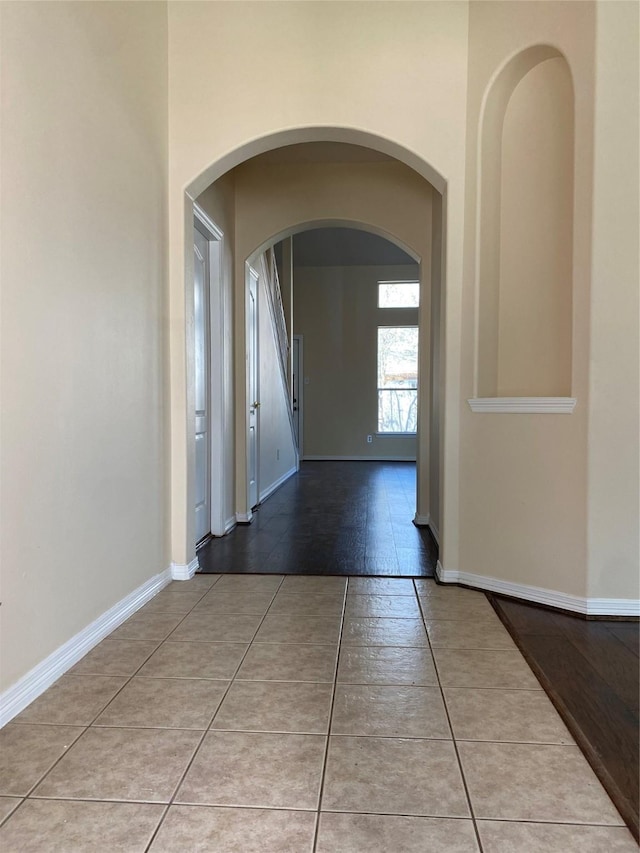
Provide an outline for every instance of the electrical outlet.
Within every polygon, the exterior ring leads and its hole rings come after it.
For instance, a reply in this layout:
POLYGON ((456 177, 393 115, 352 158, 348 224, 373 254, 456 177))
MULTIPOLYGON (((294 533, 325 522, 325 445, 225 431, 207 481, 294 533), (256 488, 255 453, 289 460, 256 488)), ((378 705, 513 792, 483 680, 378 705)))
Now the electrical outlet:
POLYGON ((367 435, 367 443, 371 444, 372 442, 372 435, 367 435))

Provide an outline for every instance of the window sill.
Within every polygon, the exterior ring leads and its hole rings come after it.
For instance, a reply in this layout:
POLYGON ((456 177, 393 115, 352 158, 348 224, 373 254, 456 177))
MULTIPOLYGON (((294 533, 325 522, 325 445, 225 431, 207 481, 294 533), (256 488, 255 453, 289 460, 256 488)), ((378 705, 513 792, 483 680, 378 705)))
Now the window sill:
POLYGON ((471 398, 467 401, 472 411, 478 413, 517 413, 572 414, 577 402, 576 398, 564 397, 490 397, 486 398, 471 398))
POLYGON ((393 432, 395 433, 387 432, 381 433, 380 431, 375 433, 376 438, 415 438, 418 434, 415 432, 393 432))

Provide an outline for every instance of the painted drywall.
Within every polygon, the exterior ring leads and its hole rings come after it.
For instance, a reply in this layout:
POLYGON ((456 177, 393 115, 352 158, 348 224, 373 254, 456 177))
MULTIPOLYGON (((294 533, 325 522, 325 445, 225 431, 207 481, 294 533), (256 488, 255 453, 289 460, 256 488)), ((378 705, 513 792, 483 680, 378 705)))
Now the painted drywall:
POLYGON ((639 485, 639 346, 639 239, 638 186, 639 114, 638 5, 634 3, 597 3, 595 119, 594 200, 590 333, 588 459, 588 593, 595 597, 640 598, 639 485))
MULTIPOLYGON (((363 223, 374 232, 394 239, 424 260, 421 273, 422 299, 420 311, 422 331, 420 374, 429 377, 430 365, 429 340, 430 263, 432 187, 411 169, 394 161, 354 162, 281 162, 275 165, 258 156, 234 170, 236 193, 236 360, 242 360, 245 346, 243 332, 244 281, 243 258, 274 239, 305 227, 327 224, 358 225, 363 223)), ((423 514, 428 514, 429 482, 429 421, 428 406, 420 417, 420 443, 423 447, 423 463, 419 466, 418 495, 423 514)), ((245 455, 239 452, 236 469, 239 484, 246 482, 245 455)), ((240 447, 245 433, 244 424, 239 423, 235 439, 240 447)), ((237 396, 244 394, 244 379, 238 376, 237 396)), ((364 436, 373 431, 366 416, 367 427, 364 436)), ((304 446, 305 455, 311 454, 310 447, 304 446)), ((417 450, 413 447, 408 455, 414 455, 417 450)))
POLYGON ((588 3, 470 3, 468 115, 467 120, 467 215, 462 362, 460 469, 460 564, 449 568, 584 596, 587 592, 587 446, 589 311, 591 240, 592 166, 595 7, 588 3), (566 57, 575 93, 575 130, 572 324, 573 328, 571 393, 578 401, 573 415, 472 414, 465 400, 475 395, 478 263, 484 248, 475 241, 478 230, 478 190, 484 177, 479 173, 478 142, 484 104, 492 81, 515 54, 536 45, 550 45, 566 57))
POLYGON ((498 307, 497 386, 485 396, 571 396, 573 177, 573 92, 569 70, 564 58, 556 57, 536 64, 517 84, 508 101, 502 128, 502 151, 500 199, 500 263, 498 307))
POLYGON ((416 459, 416 437, 385 436, 377 434, 377 330, 379 325, 418 325, 418 309, 378 309, 377 281, 418 280, 419 265, 318 267, 296 266, 294 242, 294 334, 304 336, 304 457, 350 457, 416 459), (372 435, 372 443, 367 442, 367 435, 372 435))
POLYGON ((167 10, 159 3, 60 3, 6 3, 2 5, 2 153, 1 176, 2 252, 1 561, 2 605, 0 690, 6 688, 121 599, 169 565, 168 423, 166 418, 167 10))
POLYGON ((290 405, 286 377, 286 365, 282 365, 276 328, 275 310, 269 290, 269 267, 264 253, 252 261, 252 266, 258 274, 258 356, 259 360, 258 379, 258 393, 260 405, 258 413, 258 492, 260 501, 273 492, 274 488, 293 470, 297 468, 297 453, 290 412, 290 405))
POLYGON ((190 380, 185 361, 185 280, 190 281, 189 257, 185 250, 185 190, 195 196, 226 171, 256 154, 287 144, 324 140, 367 145, 403 160, 447 194, 446 317, 447 430, 444 501, 444 546, 457 562, 457 514, 460 322, 464 204, 468 10, 467 3, 345 3, 216 3, 178 2, 169 4, 169 95, 171 304, 172 465, 172 488, 176 510, 172 517, 173 559, 187 562, 193 546, 190 513, 194 466, 185 417, 190 380), (268 59, 257 66, 256 57, 263 57, 268 44, 268 59))
MULTIPOLYGON (((235 454, 234 433, 235 417, 234 376, 234 357, 231 332, 233 328, 233 292, 235 221, 235 190, 232 175, 227 175, 213 184, 198 197, 196 201, 223 233, 222 288, 222 298, 225 334, 221 341, 212 338, 212 351, 214 359, 222 358, 224 366, 224 380, 223 399, 225 447, 224 466, 222 477, 218 477, 218 472, 213 472, 216 483, 223 483, 223 513, 227 527, 235 522, 235 481, 234 458, 235 454)), ((218 406, 219 402, 213 400, 213 405, 218 406)))

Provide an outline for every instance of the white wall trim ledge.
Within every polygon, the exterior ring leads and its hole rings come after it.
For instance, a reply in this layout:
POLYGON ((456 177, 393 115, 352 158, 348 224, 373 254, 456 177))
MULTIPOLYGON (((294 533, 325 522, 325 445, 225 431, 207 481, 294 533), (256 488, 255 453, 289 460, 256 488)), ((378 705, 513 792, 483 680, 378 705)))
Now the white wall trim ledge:
POLYGON ((566 414, 573 414, 577 398, 564 397, 489 397, 485 398, 471 398, 467 400, 472 412, 481 413, 566 414))
POLYGON ((197 556, 188 564, 181 564, 171 563, 171 580, 178 581, 190 580, 195 574, 199 567, 198 557, 197 556))
POLYGON ((262 502, 269 497, 292 476, 298 472, 298 464, 296 463, 290 470, 286 472, 272 484, 260 494, 260 502, 262 502))
POLYGON ((0 695, 0 729, 23 710, 92 649, 128 618, 152 598, 171 581, 171 569, 167 569, 150 579, 124 598, 61 646, 0 695))
POLYGON ((520 599, 586 615, 635 617, 640 616, 640 600, 626 599, 586 598, 535 586, 514 583, 462 571, 444 569, 439 560, 436 567, 436 576, 441 583, 460 583, 484 591, 493 592, 520 599))

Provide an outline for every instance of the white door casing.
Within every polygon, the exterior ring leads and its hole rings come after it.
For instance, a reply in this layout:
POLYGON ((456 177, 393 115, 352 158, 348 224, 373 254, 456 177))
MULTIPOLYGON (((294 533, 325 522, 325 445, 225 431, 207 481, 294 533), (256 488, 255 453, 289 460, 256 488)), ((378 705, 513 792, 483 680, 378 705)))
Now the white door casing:
MULTIPOLYGON (((208 276, 206 290, 206 296, 209 308, 207 315, 207 342, 208 354, 207 363, 208 379, 207 383, 208 397, 207 419, 208 433, 207 447, 208 455, 207 475, 209 506, 209 529, 214 536, 222 536, 227 531, 225 504, 226 487, 225 466, 225 449, 230 438, 226 434, 227 426, 226 422, 227 402, 230 393, 229 380, 226 376, 225 337, 225 295, 222 264, 223 254, 223 233, 198 205, 194 202, 194 242, 198 234, 207 244, 208 276)), ((201 489, 198 483, 198 473, 196 469, 196 495, 201 489)), ((196 530, 196 542, 201 538, 196 530)), ((197 256, 193 256, 198 270, 197 256)), ((196 436, 196 455, 198 440, 196 436)), ((204 251, 204 243, 200 251, 204 251)))
POLYGON ((258 483, 259 423, 259 359, 258 332, 258 286, 259 278, 257 272, 247 264, 247 406, 247 486, 248 510, 253 509, 258 503, 259 498, 258 483))
POLYGON ((194 226, 194 331, 195 353, 195 521, 196 543, 203 539, 211 530, 210 517, 210 490, 211 479, 209 439, 209 409, 210 405, 209 372, 210 351, 209 340, 209 290, 210 268, 208 239, 194 226))
POLYGON ((298 448, 298 458, 301 462, 303 458, 303 388, 304 386, 302 378, 303 370, 303 337, 300 335, 293 335, 292 342, 292 405, 294 430, 298 448))

